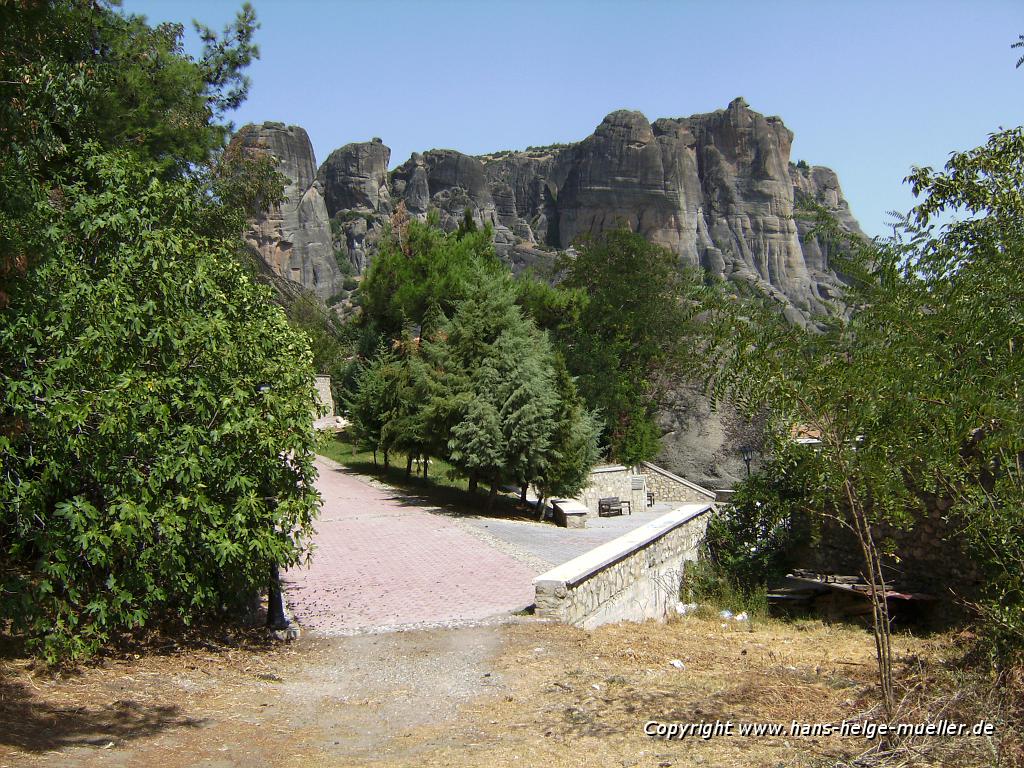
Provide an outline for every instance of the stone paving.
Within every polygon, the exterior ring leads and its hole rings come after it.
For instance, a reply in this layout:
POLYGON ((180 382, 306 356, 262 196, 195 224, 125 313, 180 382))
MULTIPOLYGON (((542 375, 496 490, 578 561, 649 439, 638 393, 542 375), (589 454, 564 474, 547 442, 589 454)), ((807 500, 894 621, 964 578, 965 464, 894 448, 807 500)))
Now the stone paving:
POLYGON ((535 569, 475 536, 444 515, 432 513, 393 490, 373 484, 326 458, 316 460, 320 475, 317 484, 325 502, 316 526, 315 551, 311 566, 290 570, 282 577, 288 608, 302 627, 320 634, 341 634, 436 625, 455 625, 472 623, 525 608, 533 603, 535 569))
POLYGON ((622 535, 666 513, 678 505, 658 504, 653 507, 638 511, 633 514, 609 517, 588 517, 585 529, 571 529, 559 527, 549 522, 545 523, 508 519, 468 516, 461 519, 466 524, 472 526, 509 545, 512 551, 523 551, 552 567, 572 559, 596 547, 622 535))

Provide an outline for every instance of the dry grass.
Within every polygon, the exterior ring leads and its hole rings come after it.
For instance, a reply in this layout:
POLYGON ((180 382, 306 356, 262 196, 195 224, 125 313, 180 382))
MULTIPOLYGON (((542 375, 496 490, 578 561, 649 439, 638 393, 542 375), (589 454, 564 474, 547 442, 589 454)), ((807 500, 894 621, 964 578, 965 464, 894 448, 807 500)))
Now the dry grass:
MULTIPOLYGON (((663 741, 642 734, 644 722, 835 722, 862 717, 876 701, 872 638, 864 629, 811 622, 742 624, 692 616, 674 623, 608 626, 591 631, 531 622, 481 629, 300 642, 290 646, 265 647, 255 644, 195 646, 111 660, 58 678, 19 659, 0 664, 0 765, 136 765, 154 768, 194 765, 215 756, 225 765, 321 766, 630 766, 869 766, 992 765, 997 742, 974 738, 909 741, 884 753, 860 737, 725 737, 663 741), (483 636, 492 648, 466 661, 458 641, 475 647, 483 636), (475 681, 468 692, 451 683, 453 663, 475 681), (436 675, 437 681, 394 674, 413 667, 436 675), (459 706, 440 707, 447 695, 459 706)), ((906 699, 900 720, 914 722, 938 716, 965 722, 1012 712, 1005 701, 990 698, 984 680, 950 662, 963 653, 955 637, 895 638, 906 699)), ((1001 728, 1004 760, 1013 752, 1012 722, 1001 728)))

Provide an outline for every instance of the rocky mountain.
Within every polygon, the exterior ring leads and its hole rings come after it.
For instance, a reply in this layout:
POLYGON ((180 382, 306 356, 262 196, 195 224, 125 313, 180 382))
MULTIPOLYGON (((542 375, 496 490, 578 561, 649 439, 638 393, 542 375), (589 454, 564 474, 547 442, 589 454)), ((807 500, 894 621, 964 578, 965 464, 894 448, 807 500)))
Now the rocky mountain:
POLYGON ((331 214, 346 235, 338 244, 359 271, 372 254, 373 233, 400 202, 412 216, 424 217, 430 208, 438 210, 443 228, 455 229, 468 207, 479 225, 491 224, 498 253, 516 269, 545 259, 550 250, 567 250, 580 235, 596 233, 623 224, 677 253, 683 263, 701 266, 724 278, 756 284, 785 304, 791 320, 802 323, 810 315, 827 313, 840 285, 821 244, 808 236, 809 225, 793 219, 796 196, 802 194, 825 204, 850 231, 859 231, 832 170, 789 162, 793 135, 777 117, 766 117, 750 109, 742 99, 736 99, 724 110, 682 118, 662 118, 651 123, 639 112, 620 110, 607 116, 592 135, 575 144, 473 157, 446 148, 416 153, 388 175, 385 170, 389 151, 378 141, 349 145, 335 152, 319 172, 331 214))
MULTIPOLYGON (((737 97, 724 110, 651 122, 640 112, 621 110, 608 115, 588 138, 572 144, 471 156, 446 148, 416 153, 389 172, 390 149, 379 140, 348 144, 334 151, 316 172, 306 131, 276 123, 243 127, 234 140, 280 158, 280 170, 290 179, 288 203, 251 225, 247 237, 274 272, 326 298, 338 295, 343 272, 364 273, 387 223, 399 209, 419 219, 436 209, 443 229, 455 230, 468 210, 479 225, 491 225, 498 254, 516 270, 552 260, 555 252, 571 248, 578 237, 624 225, 676 253, 681 263, 699 266, 724 279, 753 284, 780 300, 790 321, 804 325, 812 316, 833 313, 842 280, 830 267, 828 248, 810 234, 810 224, 793 217, 800 195, 822 203, 850 232, 860 232, 832 169, 790 162, 793 134, 778 117, 763 116, 737 97)), ((703 484, 725 487, 746 474, 737 447, 754 438, 736 413, 712 413, 700 394, 683 387, 663 416, 665 466, 703 484)))
POLYGON ((343 277, 335 255, 328 212, 320 183, 315 180, 316 166, 312 145, 304 128, 267 121, 261 125, 245 125, 231 140, 241 146, 243 152, 270 155, 277 159, 279 171, 288 179, 284 202, 250 223, 245 235, 246 241, 256 250, 273 274, 298 284, 326 301, 340 290, 343 277))

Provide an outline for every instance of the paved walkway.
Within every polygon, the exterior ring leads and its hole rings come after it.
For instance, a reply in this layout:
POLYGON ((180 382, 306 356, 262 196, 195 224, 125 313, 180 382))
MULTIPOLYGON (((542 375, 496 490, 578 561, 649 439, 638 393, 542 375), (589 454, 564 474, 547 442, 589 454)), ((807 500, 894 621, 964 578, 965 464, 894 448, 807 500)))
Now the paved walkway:
POLYGON ((316 548, 311 567, 290 570, 283 577, 287 604, 302 627, 324 634, 342 634, 405 627, 469 623, 525 608, 534 602, 532 580, 538 571, 488 543, 445 516, 415 505, 397 492, 371 484, 328 459, 318 458, 318 487, 324 500, 315 538, 316 548))
POLYGON ((508 545, 502 548, 512 552, 524 552, 551 567, 561 564, 626 533, 668 512, 678 505, 660 504, 631 514, 611 517, 588 517, 585 529, 571 529, 559 527, 552 524, 517 520, 474 516, 462 518, 463 523, 473 527, 508 545))

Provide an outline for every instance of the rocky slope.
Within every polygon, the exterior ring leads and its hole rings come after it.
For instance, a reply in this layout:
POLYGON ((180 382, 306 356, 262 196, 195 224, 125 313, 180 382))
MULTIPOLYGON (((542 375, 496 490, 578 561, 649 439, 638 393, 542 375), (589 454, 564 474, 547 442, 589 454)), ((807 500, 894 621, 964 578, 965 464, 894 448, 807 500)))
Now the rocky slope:
MULTIPOLYGON (((795 202, 802 195, 821 203, 851 232, 860 232, 832 169, 790 162, 793 134, 778 117, 763 116, 737 97, 723 111, 650 121, 639 112, 622 110, 608 115, 590 136, 574 144, 502 152, 476 157, 445 148, 416 153, 389 173, 390 149, 377 139, 335 149, 315 174, 311 147, 303 129, 275 123, 244 127, 235 138, 280 158, 280 170, 291 180, 288 203, 252 225, 247 236, 273 271, 326 298, 338 295, 342 277, 335 256, 347 272, 364 273, 388 221, 400 209, 420 219, 435 209, 445 230, 455 230, 468 208, 477 224, 492 226, 497 251, 515 270, 551 261, 555 252, 570 248, 578 237, 625 225, 677 254, 681 263, 700 266, 725 279, 755 285, 780 300, 790 321, 804 325, 813 317, 834 311, 841 280, 830 267, 828 247, 810 235, 810 224, 794 219, 795 202)), ((736 413, 712 413, 700 394, 683 388, 663 416, 666 467, 714 487, 727 486, 746 474, 737 447, 755 438, 736 413)))

